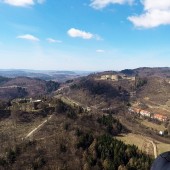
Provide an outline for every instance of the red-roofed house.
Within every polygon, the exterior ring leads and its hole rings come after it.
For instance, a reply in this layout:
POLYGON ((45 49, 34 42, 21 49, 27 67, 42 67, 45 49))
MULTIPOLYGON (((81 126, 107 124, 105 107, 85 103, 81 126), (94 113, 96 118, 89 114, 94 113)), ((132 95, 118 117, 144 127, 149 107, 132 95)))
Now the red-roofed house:
POLYGON ((168 117, 164 115, 160 114, 155 114, 154 113, 153 118, 160 121, 165 122, 168 120, 168 117))

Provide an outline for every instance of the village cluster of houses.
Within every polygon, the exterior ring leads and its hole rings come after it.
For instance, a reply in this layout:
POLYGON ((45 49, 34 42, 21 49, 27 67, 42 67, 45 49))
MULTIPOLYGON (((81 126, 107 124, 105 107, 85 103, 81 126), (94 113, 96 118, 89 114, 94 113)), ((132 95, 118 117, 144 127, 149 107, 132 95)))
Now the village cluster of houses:
POLYGON ((140 116, 146 117, 157 120, 163 122, 167 122, 168 121, 168 117, 166 115, 155 113, 156 114, 149 112, 149 111, 136 108, 130 108, 128 109, 129 113, 134 114, 136 114, 140 116))

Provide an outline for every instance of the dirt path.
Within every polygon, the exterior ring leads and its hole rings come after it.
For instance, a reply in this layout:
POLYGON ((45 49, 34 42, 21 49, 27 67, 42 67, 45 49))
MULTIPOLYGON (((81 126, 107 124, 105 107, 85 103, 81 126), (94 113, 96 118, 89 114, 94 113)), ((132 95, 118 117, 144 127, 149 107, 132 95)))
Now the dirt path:
POLYGON ((152 140, 148 139, 147 138, 148 142, 150 142, 151 143, 153 147, 154 156, 156 159, 158 155, 157 154, 157 149, 156 145, 152 140))
POLYGON ((29 138, 41 128, 54 116, 52 115, 44 121, 30 132, 26 135, 25 139, 28 139, 29 138))
POLYGON ((153 142, 154 141, 149 138, 145 136, 141 135, 140 135, 144 140, 142 148, 143 152, 144 150, 146 154, 150 155, 154 155, 154 158, 157 158, 157 149, 156 144, 153 142))

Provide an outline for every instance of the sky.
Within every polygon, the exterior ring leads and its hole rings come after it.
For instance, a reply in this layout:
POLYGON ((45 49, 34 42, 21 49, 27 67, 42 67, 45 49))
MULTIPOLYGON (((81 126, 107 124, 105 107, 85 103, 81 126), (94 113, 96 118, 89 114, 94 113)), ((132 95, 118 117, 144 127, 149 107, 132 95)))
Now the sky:
POLYGON ((0 69, 25 69, 48 70, 74 70, 95 71, 114 70, 131 69, 141 67, 170 67, 170 0, 0 0, 0 69))

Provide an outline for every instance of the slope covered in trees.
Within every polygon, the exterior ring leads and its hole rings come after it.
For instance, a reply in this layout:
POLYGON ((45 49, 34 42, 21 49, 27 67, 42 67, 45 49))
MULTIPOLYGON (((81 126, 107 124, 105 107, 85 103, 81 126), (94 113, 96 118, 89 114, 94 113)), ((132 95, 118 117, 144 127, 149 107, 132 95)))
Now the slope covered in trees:
POLYGON ((107 116, 98 114, 91 112, 90 113, 84 112, 82 108, 77 106, 71 106, 58 99, 51 99, 51 106, 54 107, 53 118, 50 120, 28 140, 21 140, 22 135, 17 131, 21 124, 29 125, 33 121, 37 120, 39 116, 34 115, 31 117, 30 113, 23 112, 23 113, 12 115, 7 120, 11 119, 14 124, 13 130, 16 132, 11 136, 6 132, 8 131, 0 132, 1 138, 1 145, 4 147, 1 149, 0 162, 0 169, 4 170, 7 169, 18 170, 18 166, 21 169, 45 170, 49 169, 88 170, 115 170, 120 169, 128 170, 149 169, 153 159, 141 152, 136 146, 126 145, 122 142, 115 139, 114 137, 126 130, 121 123, 110 115, 107 116), (25 121, 25 117, 30 117, 29 122, 25 121))
POLYGON ((22 77, 19 77, 11 79, 6 78, 0 79, 0 99, 11 99, 29 97, 38 97, 38 95, 43 95, 48 94, 58 89, 59 85, 59 83, 51 81, 46 81, 34 78, 22 77))

